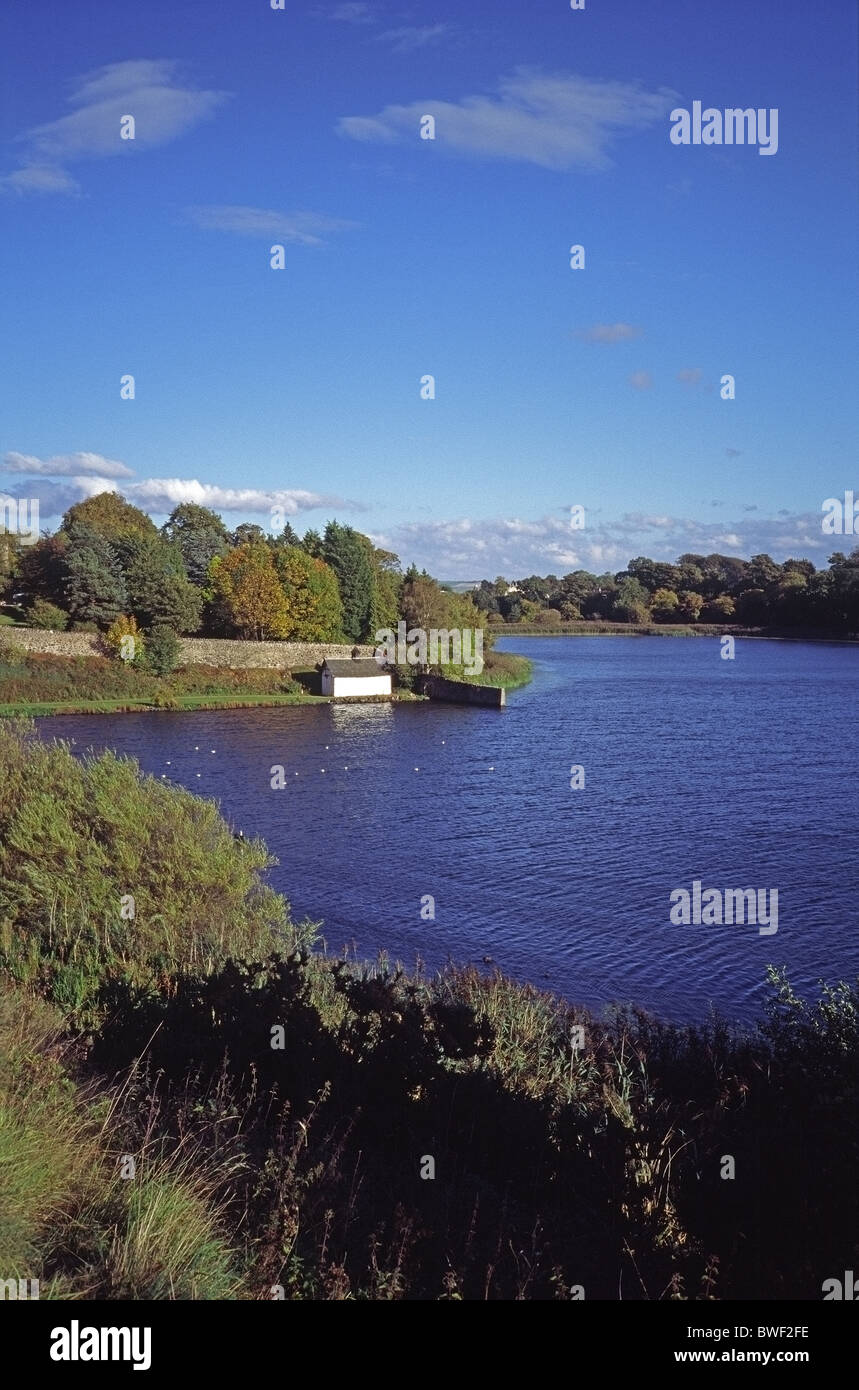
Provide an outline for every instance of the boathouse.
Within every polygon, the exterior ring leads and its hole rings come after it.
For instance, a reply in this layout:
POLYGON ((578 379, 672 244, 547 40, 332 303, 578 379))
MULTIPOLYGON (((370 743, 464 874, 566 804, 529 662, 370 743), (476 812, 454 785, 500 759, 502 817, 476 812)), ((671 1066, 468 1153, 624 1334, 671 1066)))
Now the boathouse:
POLYGON ((374 658, 353 657, 349 659, 336 659, 326 658, 321 668, 321 689, 323 695, 332 695, 336 698, 349 698, 373 696, 392 696, 392 674, 383 670, 374 658))

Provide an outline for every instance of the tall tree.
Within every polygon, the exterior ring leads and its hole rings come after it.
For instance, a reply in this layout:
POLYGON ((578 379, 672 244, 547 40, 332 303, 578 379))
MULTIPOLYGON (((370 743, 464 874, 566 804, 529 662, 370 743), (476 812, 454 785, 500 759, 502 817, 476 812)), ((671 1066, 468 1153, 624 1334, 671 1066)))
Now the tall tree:
POLYGON ((95 495, 73 505, 65 514, 62 521, 61 531, 70 532, 76 524, 81 524, 113 545, 129 537, 144 537, 157 535, 157 529, 149 516, 116 492, 107 491, 95 495))
POLYGON ((43 537, 34 545, 23 548, 19 557, 17 578, 21 590, 26 593, 28 600, 39 598, 62 607, 66 602, 66 585, 69 575, 66 559, 68 544, 68 536, 59 532, 53 536, 43 537))
POLYGON ((262 543, 266 539, 264 530, 258 525, 250 523, 241 523, 232 534, 233 545, 239 546, 262 543))
POLYGON ((277 547, 297 547, 301 545, 300 538, 290 523, 286 522, 280 534, 275 538, 274 543, 277 547))
POLYGON ((256 640, 285 638, 288 627, 288 611, 287 602, 276 572, 272 555, 267 545, 258 543, 235 547, 222 557, 215 557, 210 564, 210 576, 217 601, 226 622, 239 636, 256 640))
POLYGON ((178 544, 172 545, 161 536, 151 538, 139 539, 132 543, 133 551, 125 572, 130 610, 145 630, 157 625, 165 625, 180 633, 193 633, 201 626, 202 594, 191 583, 187 575, 178 544))
POLYGON ((286 597, 288 617, 285 635, 294 640, 327 642, 340 640, 342 633, 342 608, 336 576, 331 568, 321 560, 308 555, 300 546, 289 546, 275 549, 274 564, 286 597))
POLYGON ((374 577, 372 564, 363 538, 353 528, 331 521, 326 528, 323 543, 323 558, 337 576, 343 612, 343 630, 349 640, 359 641, 374 637, 372 625, 374 590, 374 577))
POLYGON ((127 608, 127 592, 118 560, 112 548, 102 536, 79 523, 71 528, 65 560, 67 571, 65 586, 65 606, 75 622, 93 622, 105 629, 127 608))
POLYGON ((169 542, 177 544, 190 582, 203 590, 208 584, 208 567, 215 556, 226 554, 230 543, 228 532, 220 516, 208 508, 194 503, 183 503, 175 508, 162 528, 162 534, 169 542))

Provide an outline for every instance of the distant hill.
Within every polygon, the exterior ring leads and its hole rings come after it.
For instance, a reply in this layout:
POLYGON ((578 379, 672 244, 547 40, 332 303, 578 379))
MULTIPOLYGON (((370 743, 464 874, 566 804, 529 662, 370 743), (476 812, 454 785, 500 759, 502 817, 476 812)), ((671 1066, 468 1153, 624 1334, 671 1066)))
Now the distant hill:
POLYGON ((451 589, 458 593, 463 593, 475 588, 480 584, 481 580, 465 581, 456 581, 440 579, 436 581, 443 587, 451 589))

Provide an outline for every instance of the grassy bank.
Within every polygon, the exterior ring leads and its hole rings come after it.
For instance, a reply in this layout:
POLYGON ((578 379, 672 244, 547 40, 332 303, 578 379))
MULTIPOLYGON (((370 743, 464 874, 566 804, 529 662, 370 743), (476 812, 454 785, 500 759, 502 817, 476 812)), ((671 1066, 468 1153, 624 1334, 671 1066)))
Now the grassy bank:
MULTIPOLYGON (((149 710, 193 710, 255 708, 329 703, 331 698, 321 694, 318 673, 314 670, 291 671, 262 668, 223 668, 189 664, 164 678, 106 657, 66 657, 33 653, 0 644, 0 716, 41 716, 63 713, 71 714, 139 712, 149 710)), ((415 699, 409 692, 397 692, 397 698, 415 699)))
MULTIPOLYGON (((28 652, 0 642, 0 716, 45 716, 53 714, 121 713, 163 709, 178 710, 238 709, 330 703, 332 697, 322 695, 319 674, 314 668, 294 671, 259 668, 223 668, 194 665, 184 666, 165 678, 105 657, 66 657, 28 652)), ((479 683, 514 688, 530 680, 531 664, 526 658, 490 652, 479 683)), ((424 698, 405 688, 395 688, 394 699, 408 701, 424 698)))
POLYGON ((270 858, 262 842, 237 843, 211 803, 139 774, 134 762, 109 755, 78 760, 64 746, 42 746, 21 723, 0 720, 0 1265, 6 1277, 37 1278, 56 1298, 269 1298, 276 1285, 291 1299, 459 1300, 603 1298, 821 1298, 821 1281, 855 1265, 856 1170, 859 1159, 859 994, 844 983, 805 1004, 775 972, 766 1016, 744 1036, 713 1020, 681 1028, 630 1010, 599 1016, 532 988, 467 967, 411 976, 383 961, 365 967, 314 952, 315 925, 293 920, 287 904, 264 883, 270 858), (734 1158, 735 1179, 724 1180, 725 1154, 734 1158))
POLYGON ((533 673, 533 664, 529 659, 516 654, 493 651, 487 655, 483 670, 480 674, 465 677, 470 683, 503 688, 510 690, 520 688, 530 683, 533 673))

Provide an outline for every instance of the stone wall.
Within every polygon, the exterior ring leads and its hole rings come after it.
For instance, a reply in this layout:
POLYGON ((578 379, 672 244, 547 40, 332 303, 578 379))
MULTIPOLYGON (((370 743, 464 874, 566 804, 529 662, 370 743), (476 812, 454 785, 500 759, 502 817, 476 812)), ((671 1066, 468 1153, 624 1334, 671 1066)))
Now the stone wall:
MULTIPOLYGON (((180 664, 205 665, 233 668, 303 669, 314 667, 326 657, 350 658, 354 645, 271 641, 257 642, 208 638, 182 638, 180 642, 180 664)), ((90 656, 102 654, 97 633, 60 632, 4 626, 0 631, 0 642, 5 641, 33 652, 64 656, 90 656)), ((361 645, 359 649, 362 656, 372 657, 374 647, 361 645)))
POLYGON ((433 700, 501 708, 506 706, 506 690, 502 687, 493 687, 451 680, 434 675, 426 675, 417 682, 419 691, 433 700))

